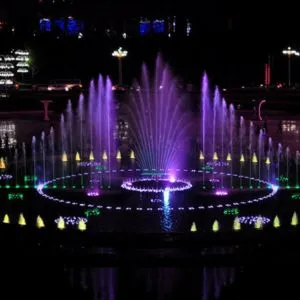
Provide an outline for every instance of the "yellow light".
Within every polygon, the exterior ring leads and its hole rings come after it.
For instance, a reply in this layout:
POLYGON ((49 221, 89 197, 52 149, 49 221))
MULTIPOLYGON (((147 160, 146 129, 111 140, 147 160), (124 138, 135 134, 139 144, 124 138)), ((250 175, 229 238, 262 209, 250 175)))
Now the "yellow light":
POLYGON ((91 151, 89 156, 89 160, 92 161, 94 161, 94 155, 92 151, 91 151))
POLYGON ((44 228, 45 226, 43 219, 39 216, 37 216, 36 223, 37 228, 44 228))
POLYGON ((265 161, 266 165, 270 165, 271 164, 270 159, 268 156, 266 159, 266 163, 265 161))
POLYGON ((263 220, 261 216, 259 216, 256 221, 254 225, 255 229, 259 230, 263 229, 263 220))
POLYGON ((218 232, 220 228, 219 227, 219 222, 216 220, 215 220, 212 226, 212 231, 214 232, 218 232))
POLYGON ((226 161, 232 161, 231 155, 232 154, 228 153, 226 159, 226 161))
POLYGON ((18 224, 21 226, 25 226, 26 225, 26 221, 23 214, 22 213, 19 215, 18 224))
POLYGON ((298 216, 296 212, 294 212, 292 217, 291 224, 293 226, 297 226, 298 224, 298 216))
POLYGON ((57 228, 60 230, 64 230, 65 228, 65 222, 63 218, 61 217, 60 217, 57 224, 57 228))
POLYGON ((213 160, 216 161, 218 160, 218 157, 217 152, 214 152, 213 156, 213 160))
POLYGON ((78 225, 78 230, 83 231, 85 231, 87 228, 86 223, 82 220, 84 219, 80 219, 78 225))
POLYGON ((235 217, 233 224, 233 230, 236 231, 240 231, 241 229, 241 225, 240 221, 238 217, 235 217))
POLYGON ((66 152, 64 151, 62 155, 62 162, 67 162, 68 160, 66 152))
POLYGON ((135 159, 135 154, 133 150, 131 150, 130 155, 130 159, 135 159))
POLYGON ((104 151, 102 157, 103 160, 107 160, 108 158, 106 151, 104 151))
POLYGON ((79 162, 80 160, 80 156, 79 152, 76 152, 75 159, 75 161, 79 162))
POLYGON ((280 226, 280 221, 278 216, 276 215, 273 221, 273 227, 275 228, 279 228, 280 226))
POLYGON ((197 223, 193 222, 191 227, 190 230, 192 232, 196 232, 197 230, 196 224, 197 223))
POLYGON ((256 153, 253 153, 252 159, 252 163, 258 163, 258 159, 257 158, 256 153))
POLYGON ((204 160, 205 159, 202 151, 200 151, 199 158, 199 160, 204 160))
POLYGON ((116 158, 118 159, 116 160, 121 160, 121 153, 119 149, 117 152, 116 158))
POLYGON ((8 214, 5 214, 4 218, 3 219, 3 223, 5 224, 9 224, 10 222, 10 220, 8 214))
POLYGON ((245 162, 245 159, 243 154, 241 154, 240 161, 241 163, 245 162))
POLYGON ((6 165, 3 157, 1 157, 0 160, 0 169, 2 169, 2 170, 6 168, 6 165))

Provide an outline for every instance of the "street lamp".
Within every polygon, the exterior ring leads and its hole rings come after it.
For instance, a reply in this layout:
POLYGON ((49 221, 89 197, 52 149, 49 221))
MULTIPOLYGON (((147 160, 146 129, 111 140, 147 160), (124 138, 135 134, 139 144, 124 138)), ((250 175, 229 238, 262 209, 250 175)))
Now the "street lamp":
POLYGON ((291 49, 291 47, 288 47, 288 48, 282 51, 283 56, 284 55, 287 55, 288 57, 288 86, 291 86, 291 56, 299 56, 300 54, 298 51, 291 49))
POLYGON ((122 49, 124 48, 120 47, 112 53, 112 56, 117 58, 118 60, 119 77, 119 85, 122 85, 122 59, 127 56, 128 52, 128 51, 122 49))

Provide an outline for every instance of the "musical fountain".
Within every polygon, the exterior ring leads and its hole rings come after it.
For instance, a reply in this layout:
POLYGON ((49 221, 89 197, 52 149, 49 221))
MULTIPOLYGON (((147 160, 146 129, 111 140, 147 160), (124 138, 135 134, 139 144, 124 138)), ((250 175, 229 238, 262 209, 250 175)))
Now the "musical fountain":
POLYGON ((117 122, 119 117, 110 79, 100 76, 97 82, 91 81, 88 96, 80 95, 77 108, 69 101, 66 111, 60 118, 60 127, 41 133, 41 137, 32 137, 31 152, 24 146, 21 151, 16 150, 11 161, 7 158, 0 159, 0 167, 3 172, 2 178, 13 176, 5 181, 5 186, 12 186, 14 181, 16 186, 22 187, 22 177, 27 178, 23 185, 27 187, 34 186, 40 196, 46 199, 84 209, 98 209, 112 211, 189 211, 233 208, 263 201, 274 196, 281 185, 280 178, 287 178, 286 187, 294 186, 298 188, 298 152, 294 156, 288 147, 285 152, 282 145, 274 146, 272 138, 268 137, 264 129, 259 129, 254 122, 246 120, 236 112, 232 104, 228 105, 217 88, 211 92, 207 75, 203 76, 201 98, 199 102, 199 115, 195 118, 186 108, 185 103, 190 100, 177 86, 177 82, 165 64, 158 58, 156 63, 155 74, 151 75, 146 66, 143 66, 141 80, 133 84, 132 90, 128 91, 129 100, 124 109, 127 120, 130 139, 125 146, 116 138, 117 122))

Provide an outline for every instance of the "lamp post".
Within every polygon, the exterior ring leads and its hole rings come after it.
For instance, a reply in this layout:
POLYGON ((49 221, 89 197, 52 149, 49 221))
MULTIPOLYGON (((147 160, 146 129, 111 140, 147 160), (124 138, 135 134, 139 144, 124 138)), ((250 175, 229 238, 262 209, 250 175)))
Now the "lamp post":
POLYGON ((298 51, 291 49, 291 47, 288 47, 288 48, 282 51, 283 56, 284 55, 287 55, 288 59, 288 86, 291 86, 291 56, 299 56, 300 54, 298 51))
POLYGON ((123 80, 122 79, 122 59, 127 56, 128 52, 128 51, 122 49, 124 48, 120 47, 112 53, 112 56, 117 58, 118 60, 118 64, 119 80, 119 85, 122 85, 123 80))

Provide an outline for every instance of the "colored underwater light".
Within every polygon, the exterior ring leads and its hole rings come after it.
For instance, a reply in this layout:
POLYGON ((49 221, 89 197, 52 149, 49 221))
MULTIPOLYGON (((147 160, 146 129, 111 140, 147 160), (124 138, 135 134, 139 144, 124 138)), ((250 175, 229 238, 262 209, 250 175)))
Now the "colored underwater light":
POLYGON ((12 179, 13 176, 9 174, 0 174, 0 180, 7 180, 12 179))
POLYGON ((223 214, 226 215, 231 215, 235 216, 239 214, 239 209, 237 208, 227 208, 223 210, 223 214))
MULTIPOLYGON (((93 171, 91 172, 79 173, 53 179, 46 182, 42 184, 37 185, 36 188, 37 192, 43 197, 52 201, 69 205, 78 206, 76 207, 96 208, 103 209, 112 211, 113 210, 131 211, 133 210, 141 212, 146 211, 161 211, 164 209, 160 207, 151 207, 147 206, 143 207, 137 206, 120 206, 116 205, 114 206, 102 204, 102 205, 83 202, 73 199, 66 199, 58 198, 55 196, 50 195, 44 190, 47 185, 49 186, 56 184, 60 181, 69 180, 72 178, 86 176, 91 176, 104 173, 101 171, 97 172, 93 171)), ((172 206, 169 207, 170 210, 187 211, 193 211, 197 210, 201 211, 207 209, 212 209, 236 207, 242 205, 258 203, 271 198, 278 192, 279 187, 268 182, 257 178, 252 178, 251 177, 252 182, 256 182, 269 188, 271 190, 265 195, 250 199, 241 200, 238 202, 226 201, 227 198, 224 199, 224 203, 215 204, 211 203, 206 205, 192 206, 182 206, 178 207, 172 206)), ((200 170, 202 169, 194 170, 196 169, 185 170, 179 169, 175 172, 183 172, 187 174, 191 173, 191 175, 198 173, 211 173, 211 172, 200 170)), ((109 172, 115 173, 120 172, 137 172, 137 174, 140 174, 141 169, 123 169, 119 170, 114 169, 106 171, 106 173, 109 172)), ((231 176, 245 180, 249 180, 251 178, 249 176, 242 176, 238 174, 232 173, 227 173, 226 176, 231 176)), ((214 175, 221 175, 221 173, 215 172, 214 175)), ((165 170, 165 172, 170 172, 173 170, 165 170)))
POLYGON ((258 220, 260 220, 264 226, 265 225, 267 224, 271 221, 270 218, 261 216, 259 215, 254 215, 252 216, 242 216, 238 217, 241 224, 253 225, 257 223, 258 220))
POLYGON ((216 178, 213 178, 209 179, 209 182, 214 183, 219 183, 220 181, 220 180, 216 178))
POLYGON ((229 193, 225 190, 216 190, 215 195, 218 196, 227 196, 228 194, 229 193))
POLYGON ((21 193, 9 193, 8 196, 8 200, 22 200, 24 199, 24 195, 21 193))
POLYGON ((55 218, 55 223, 58 224, 62 218, 63 220, 66 226, 67 225, 78 225, 80 221, 84 221, 82 222, 87 223, 87 218, 80 217, 74 216, 67 216, 63 217, 60 217, 56 219, 55 218))
POLYGON ((163 187, 150 186, 145 184, 145 186, 142 186, 142 183, 147 183, 155 181, 151 178, 137 178, 139 179, 135 179, 124 181, 122 185, 121 186, 122 188, 131 191, 139 192, 156 193, 164 193, 167 189, 169 193, 172 192, 177 192, 186 190, 191 189, 192 185, 189 181, 180 179, 176 179, 174 182, 170 182, 170 180, 168 179, 159 179, 155 182, 164 183, 172 183, 167 188, 163 187), (137 187, 136 184, 140 184, 137 187))
POLYGON ((85 211, 84 213, 87 218, 91 216, 99 216, 100 214, 100 209, 98 208, 92 208, 94 209, 89 209, 85 210, 85 211))
POLYGON ((294 193, 296 194, 292 194, 291 198, 294 200, 300 200, 300 193, 294 193))

